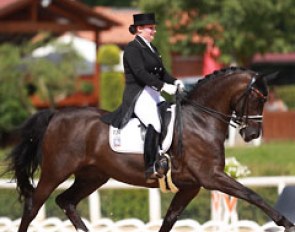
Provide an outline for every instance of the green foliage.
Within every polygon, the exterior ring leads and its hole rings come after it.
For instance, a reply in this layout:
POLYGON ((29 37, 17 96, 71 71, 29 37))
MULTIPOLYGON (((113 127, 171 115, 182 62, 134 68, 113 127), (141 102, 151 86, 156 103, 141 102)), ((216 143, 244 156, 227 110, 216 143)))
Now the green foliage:
MULTIPOLYGON (((163 22, 170 22, 168 27, 170 34, 170 38, 182 37, 173 47, 173 51, 182 53, 186 55, 190 54, 203 53, 205 41, 197 41, 195 36, 209 37, 213 38, 216 43, 220 48, 222 52, 221 58, 224 63, 228 64, 232 62, 236 62, 240 65, 247 65, 252 56, 257 53, 274 52, 287 52, 294 51, 295 47, 295 39, 294 35, 295 29, 295 22, 293 19, 295 16, 295 1, 289 0, 284 1, 276 0, 250 0, 246 1, 234 0, 202 0, 194 1, 172 0, 154 0, 150 1, 140 0, 138 5, 143 9, 147 9, 155 12, 160 15, 159 20, 163 22)), ((166 46, 170 46, 167 42, 166 46)))
POLYGON ((100 104, 100 108, 104 109, 105 110, 112 111, 116 109, 121 103, 122 101, 122 97, 124 89, 124 77, 122 73, 116 72, 105 72, 101 73, 101 87, 100 92, 101 96, 100 97, 101 101, 100 104))
POLYGON ((245 2, 227 0, 223 0, 223 6, 220 13, 215 12, 224 30, 218 39, 216 37, 216 42, 221 48, 223 53, 229 55, 240 64, 247 64, 254 54, 258 52, 262 53, 269 52, 286 52, 294 50, 295 37, 290 35, 294 34, 294 21, 289 19, 295 16, 295 11, 291 10, 290 15, 286 15, 289 9, 293 9, 295 5, 295 1, 266 1, 252 0, 245 2), (257 23, 257 19, 259 19, 259 23, 257 23))
POLYGON ((16 190, 6 189, 1 189, 0 208, 0 217, 8 217, 12 219, 16 219, 21 217, 22 209, 22 205, 18 200, 18 194, 16 190))
POLYGON ((9 132, 20 124, 29 114, 32 109, 30 102, 29 102, 25 86, 25 76, 21 68, 22 63, 21 56, 21 51, 18 47, 8 44, 4 44, 0 46, 0 132, 9 132))
POLYGON ((29 115, 29 113, 24 107, 18 99, 15 99, 11 98, 6 100, 1 103, 0 104, 0 116, 1 114, 0 121, 0 132, 9 132, 11 131, 20 125, 29 115))
POLYGON ((61 96, 68 95, 74 91, 76 72, 76 67, 82 67, 82 60, 80 56, 73 48, 71 44, 63 44, 50 41, 48 45, 50 45, 54 47, 56 51, 55 55, 61 59, 56 62, 47 58, 31 58, 31 52, 41 43, 33 44, 24 44, 17 46, 10 44, 2 44, 0 47, 0 133, 11 131, 22 123, 35 110, 30 101, 27 88, 28 84, 35 86, 37 89, 37 94, 50 103, 51 108, 55 106, 57 99, 61 96))
POLYGON ((91 94, 93 92, 94 88, 93 84, 88 82, 84 82, 80 85, 82 86, 80 87, 82 92, 85 94, 91 94))
POLYGON ((44 57, 27 59, 26 62, 27 71, 31 78, 33 83, 37 86, 37 93, 43 100, 48 101, 51 107, 54 108, 58 100, 62 96, 66 96, 72 94, 75 90, 75 81, 77 77, 77 67, 82 67, 82 58, 73 47, 72 44, 68 44, 60 43, 54 41, 47 44, 53 47, 55 51, 55 55, 58 59, 56 60, 52 60, 47 57, 44 57))
POLYGON ((286 85, 284 86, 277 86, 276 88, 276 92, 279 98, 280 98, 285 102, 288 107, 288 109, 295 109, 295 85, 286 85))
POLYGON ((122 73, 113 71, 114 69, 114 65, 119 64, 120 60, 120 54, 121 50, 117 45, 110 44, 106 45, 102 45, 99 49, 97 56, 98 58, 98 62, 108 69, 102 69, 100 80, 100 108, 105 110, 112 111, 116 109, 120 105, 122 101, 122 97, 124 89, 124 77, 122 73))
POLYGON ((101 201, 103 204, 102 213, 104 217, 108 217, 115 221, 120 220, 123 218, 138 218, 146 222, 148 221, 148 190, 139 190, 135 191, 129 190, 101 190, 101 201))
POLYGON ((97 59, 100 64, 112 67, 113 66, 120 63, 120 54, 121 50, 120 49, 117 45, 112 44, 108 44, 106 45, 101 45, 98 51, 97 59))

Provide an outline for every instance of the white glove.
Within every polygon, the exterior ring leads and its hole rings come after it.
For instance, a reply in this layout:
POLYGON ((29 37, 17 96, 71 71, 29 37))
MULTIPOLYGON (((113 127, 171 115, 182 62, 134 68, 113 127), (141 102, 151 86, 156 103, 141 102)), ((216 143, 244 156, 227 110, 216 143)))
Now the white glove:
POLYGON ((177 86, 171 84, 167 84, 165 83, 162 88, 161 91, 163 91, 169 94, 169 95, 173 95, 175 94, 177 90, 177 86))
POLYGON ((186 89, 185 88, 183 81, 179 80, 175 80, 174 83, 175 87, 176 85, 178 89, 181 93, 182 92, 186 89))

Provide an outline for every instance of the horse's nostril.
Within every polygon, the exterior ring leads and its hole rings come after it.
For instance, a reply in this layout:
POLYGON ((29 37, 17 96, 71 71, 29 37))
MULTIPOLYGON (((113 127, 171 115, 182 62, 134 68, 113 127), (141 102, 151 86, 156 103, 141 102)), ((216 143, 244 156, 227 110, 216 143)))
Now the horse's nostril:
POLYGON ((242 137, 246 143, 247 142, 248 142, 259 137, 260 133, 260 130, 256 128, 250 127, 245 127, 247 128, 242 128, 239 132, 242 137))

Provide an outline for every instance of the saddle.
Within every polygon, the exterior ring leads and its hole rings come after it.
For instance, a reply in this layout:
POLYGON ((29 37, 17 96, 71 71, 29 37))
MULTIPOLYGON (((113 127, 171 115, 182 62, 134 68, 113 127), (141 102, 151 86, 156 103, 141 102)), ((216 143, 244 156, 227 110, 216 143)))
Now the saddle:
MULTIPOLYGON (((126 126, 121 129, 116 128, 112 126, 109 127, 109 143, 112 150, 119 153, 138 153, 142 154, 144 153, 145 127, 138 118, 132 118, 127 124, 126 126)), ((163 153, 168 151, 170 147, 172 142, 174 128, 176 108, 175 104, 172 105, 167 102, 163 102, 158 106, 160 118, 161 123, 160 148, 163 153)))

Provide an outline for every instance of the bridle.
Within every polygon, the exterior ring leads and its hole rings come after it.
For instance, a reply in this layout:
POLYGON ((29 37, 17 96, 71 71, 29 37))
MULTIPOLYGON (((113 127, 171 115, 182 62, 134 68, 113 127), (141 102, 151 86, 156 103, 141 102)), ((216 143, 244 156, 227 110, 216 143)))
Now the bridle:
POLYGON ((267 100, 266 96, 263 95, 260 90, 254 87, 257 78, 257 74, 256 76, 252 77, 245 91, 240 97, 237 101, 234 108, 235 109, 237 105, 241 102, 242 102, 242 110, 240 114, 238 116, 235 112, 231 115, 220 112, 213 109, 196 103, 190 100, 185 97, 182 97, 182 101, 188 102, 191 105, 195 108, 202 111, 207 113, 213 117, 214 117, 231 126, 235 128, 240 127, 238 128, 243 128, 247 127, 249 121, 253 121, 259 123, 261 123, 263 119, 263 115, 250 115, 248 114, 249 108, 249 98, 252 92, 253 92, 259 97, 263 103, 267 100), (232 120, 235 124, 231 123, 232 120))
POLYGON ((242 100, 242 110, 240 115, 233 114, 232 121, 234 121, 241 128, 247 127, 248 123, 249 119, 250 120, 257 123, 262 123, 263 117, 263 115, 250 115, 248 114, 249 108, 249 98, 252 92, 254 92, 257 96, 263 103, 267 101, 267 97, 262 94, 258 89, 254 87, 257 78, 257 74, 256 76, 252 77, 245 91, 237 101, 236 104, 237 106, 242 100))

